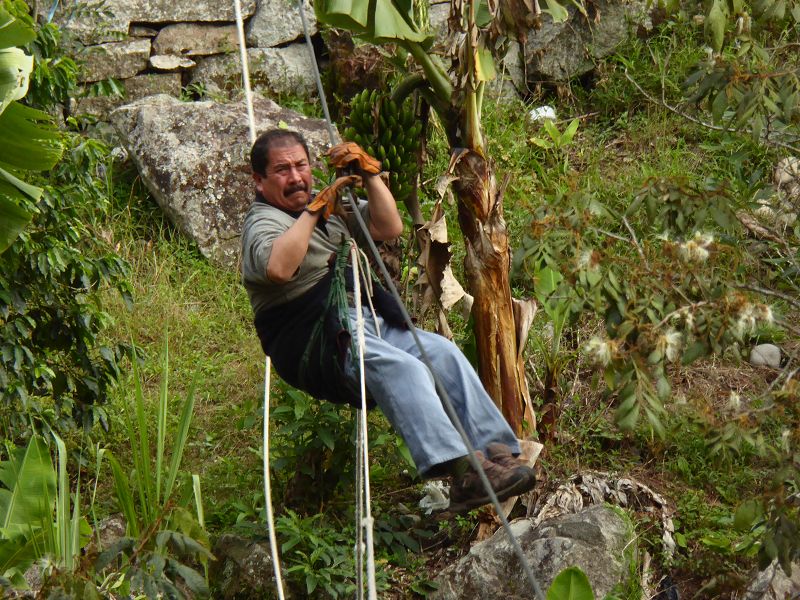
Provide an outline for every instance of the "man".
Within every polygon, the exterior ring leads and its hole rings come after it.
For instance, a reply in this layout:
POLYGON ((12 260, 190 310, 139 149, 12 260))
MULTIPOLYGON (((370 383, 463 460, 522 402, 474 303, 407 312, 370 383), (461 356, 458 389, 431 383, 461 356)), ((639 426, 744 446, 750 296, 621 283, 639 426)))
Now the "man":
MULTIPOLYGON (((357 315, 352 303, 352 272, 347 265, 349 243, 358 228, 353 215, 338 214, 337 195, 345 185, 363 186, 367 199, 357 206, 368 226, 370 236, 378 242, 400 236, 403 226, 393 196, 380 176, 380 164, 355 144, 341 144, 328 151, 329 161, 341 175, 334 183, 313 196, 310 159, 306 141, 296 132, 273 129, 259 136, 251 151, 251 163, 257 195, 246 216, 242 236, 243 278, 255 315, 255 324, 263 348, 284 380, 318 398, 360 405, 359 374, 351 341, 357 315)), ((463 441, 447 416, 434 387, 433 379, 395 302, 379 285, 374 285, 368 299, 378 314, 364 307, 366 348, 364 360, 366 386, 370 395, 406 443, 422 477, 453 475, 450 510, 463 512, 491 501, 477 474, 471 468, 463 441)), ((496 494, 502 500, 531 489, 535 482, 533 471, 514 457, 520 450, 515 435, 484 390, 469 362, 452 342, 436 334, 416 330, 435 371, 448 394, 496 494)))

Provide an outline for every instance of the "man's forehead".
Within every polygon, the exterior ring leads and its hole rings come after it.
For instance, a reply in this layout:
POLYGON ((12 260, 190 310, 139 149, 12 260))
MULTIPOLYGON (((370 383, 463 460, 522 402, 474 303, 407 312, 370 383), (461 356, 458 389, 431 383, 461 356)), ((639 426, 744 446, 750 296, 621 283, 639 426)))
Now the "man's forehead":
POLYGON ((286 144, 270 148, 269 153, 270 163, 289 163, 308 160, 305 150, 302 145, 295 143, 291 144, 286 144))

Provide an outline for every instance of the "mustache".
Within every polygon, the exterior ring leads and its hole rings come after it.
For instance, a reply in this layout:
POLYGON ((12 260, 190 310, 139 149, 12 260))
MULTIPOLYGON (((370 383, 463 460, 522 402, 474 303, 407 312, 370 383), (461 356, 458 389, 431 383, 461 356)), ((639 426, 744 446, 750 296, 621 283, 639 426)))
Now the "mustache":
POLYGON ((289 196, 297 192, 307 192, 309 187, 304 183, 298 183, 298 184, 288 187, 284 191, 284 196, 289 196))

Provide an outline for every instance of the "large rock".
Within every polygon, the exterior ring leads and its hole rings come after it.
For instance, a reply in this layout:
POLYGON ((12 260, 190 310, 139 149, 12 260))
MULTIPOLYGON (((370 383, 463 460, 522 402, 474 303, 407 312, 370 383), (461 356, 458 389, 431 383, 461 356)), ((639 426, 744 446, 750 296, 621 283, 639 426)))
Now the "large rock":
MULTIPOLYGON (((269 543, 265 540, 253 540, 230 534, 224 534, 215 543, 212 551, 216 560, 211 563, 210 576, 214 597, 225 600, 259 600, 278 598, 274 575, 274 570, 269 543)), ((285 589, 285 598, 291 598, 289 590, 285 589)))
MULTIPOLYGON (((517 538, 541 588, 547 590, 558 573, 569 566, 578 566, 586 573, 592 585, 595 597, 602 598, 628 576, 633 534, 632 526, 616 512, 605 506, 597 505, 575 514, 564 515, 544 522, 535 527, 529 519, 517 520, 510 525, 517 538)), ((504 530, 500 529, 489 539, 473 546, 467 556, 444 570, 436 580, 440 588, 429 597, 435 600, 505 600, 533 598, 533 593, 504 530)))
POLYGON ((194 23, 180 23, 173 25, 169 25, 160 30, 153 43, 153 49, 154 53, 192 56, 228 53, 238 50, 238 36, 235 25, 218 25, 194 23))
POLYGON ((78 99, 73 112, 93 114, 101 118, 106 118, 114 108, 148 96, 159 94, 168 94, 176 97, 181 94, 181 73, 152 73, 142 74, 122 81, 125 91, 125 97, 115 96, 116 97, 103 96, 78 99))
MULTIPOLYGON (((313 64, 306 44, 293 44, 282 48, 263 48, 247 49, 251 85, 266 95, 291 95, 306 98, 313 96, 316 91, 313 64)), ((240 59, 238 54, 213 56, 198 60, 198 65, 192 72, 192 83, 200 83, 212 90, 240 90, 242 85, 240 59)))
POLYGON ((84 82, 98 81, 112 77, 118 79, 126 79, 134 76, 147 68, 152 43, 146 38, 137 38, 126 41, 108 43, 87 47, 86 52, 83 56, 84 63, 80 78, 84 82))
MULTIPOLYGON (((57 21, 60 25, 77 34, 83 43, 93 43, 118 39, 120 34, 127 34, 131 23, 143 23, 154 24, 186 21, 203 22, 235 22, 234 6, 233 2, 217 2, 213 0, 106 0, 102 6, 102 10, 87 10, 76 14, 71 3, 61 3, 62 8, 58 14, 57 21)), ((245 20, 255 12, 256 0, 241 0, 242 15, 245 20)))
POLYGON ((593 68, 596 60, 609 55, 636 30, 637 26, 648 20, 647 0, 597 0, 589 6, 589 18, 583 17, 573 4, 568 5, 569 17, 565 22, 555 24, 549 15, 542 15, 542 28, 529 31, 525 49, 528 83, 531 88, 541 81, 552 81, 561 82, 588 72, 593 68))
MULTIPOLYGON (((181 231, 196 241, 202 253, 216 263, 231 266, 236 264, 239 251, 239 237, 243 216, 252 199, 253 187, 249 164, 249 137, 245 103, 218 104, 210 101, 185 103, 164 94, 143 99, 119 108, 112 113, 111 120, 121 137, 123 145, 135 163, 146 185, 165 212, 181 231)), ((323 120, 306 118, 298 113, 285 109, 268 99, 256 97, 254 102, 257 130, 262 131, 283 125, 300 132, 306 137, 314 160, 328 145, 327 127, 323 120)))
POLYGON ((748 587, 743 600, 779 600, 800 598, 800 562, 793 562, 791 566, 792 576, 787 576, 776 560, 770 565, 759 573, 748 587))
MULTIPOLYGON (((258 7, 253 17, 247 25, 246 40, 248 46, 265 48, 281 45, 298 39, 304 36, 301 14, 299 9, 298 2, 291 0, 260 0, 258 7), (278 20, 275 15, 281 15, 278 20)), ((315 13, 308 0, 304 1, 304 10, 309 30, 309 35, 313 35, 317 30, 315 13)))

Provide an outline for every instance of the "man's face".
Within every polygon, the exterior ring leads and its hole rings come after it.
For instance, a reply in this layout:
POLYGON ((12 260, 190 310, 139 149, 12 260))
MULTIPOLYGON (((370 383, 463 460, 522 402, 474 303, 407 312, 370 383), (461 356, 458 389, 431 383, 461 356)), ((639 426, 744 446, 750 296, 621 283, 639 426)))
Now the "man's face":
POLYGON ((253 177, 256 183, 256 188, 263 197, 270 203, 278 207, 293 211, 302 210, 309 202, 312 183, 311 166, 303 146, 295 144, 270 148, 265 175, 254 173, 253 177))

